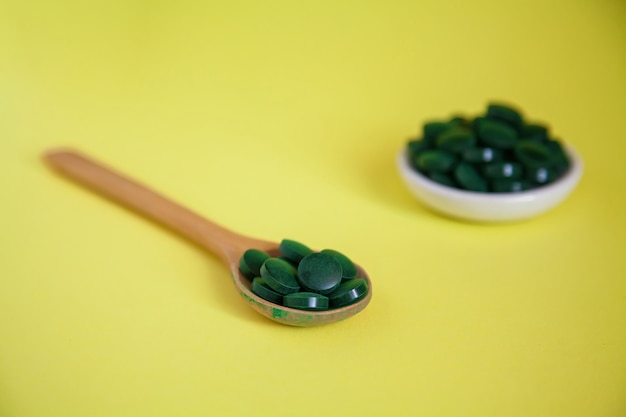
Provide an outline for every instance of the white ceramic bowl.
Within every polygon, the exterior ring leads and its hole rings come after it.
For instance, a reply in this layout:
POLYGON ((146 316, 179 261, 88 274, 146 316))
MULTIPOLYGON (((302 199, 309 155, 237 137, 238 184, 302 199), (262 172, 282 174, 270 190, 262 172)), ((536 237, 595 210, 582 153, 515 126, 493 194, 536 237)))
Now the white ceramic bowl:
POLYGON ((525 191, 512 193, 481 193, 461 190, 442 185, 431 180, 413 169, 408 161, 406 147, 399 152, 397 159, 397 165, 400 175, 411 192, 425 205, 445 215, 464 220, 482 222, 501 222, 523 220, 539 215, 553 208, 563 201, 573 190, 579 182, 583 172, 583 162, 576 152, 570 147, 565 148, 571 162, 569 170, 561 177, 557 181, 541 187, 525 191))

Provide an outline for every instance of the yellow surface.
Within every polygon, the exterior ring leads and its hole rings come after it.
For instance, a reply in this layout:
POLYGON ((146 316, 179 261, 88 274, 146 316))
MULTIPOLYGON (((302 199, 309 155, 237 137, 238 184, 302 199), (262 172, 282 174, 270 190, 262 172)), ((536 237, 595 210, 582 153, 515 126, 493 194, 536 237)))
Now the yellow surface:
POLYGON ((0 0, 0 188, 2 192, 0 271, 0 417, 55 416, 494 416, 626 416, 626 186, 624 120, 626 105, 626 4, 618 0, 507 1, 309 1, 0 0), (334 325, 309 329, 284 327, 259 316, 239 298, 224 267, 215 257, 52 174, 37 158, 42 149, 60 145, 73 145, 117 167, 210 218, 237 231, 270 240, 293 238, 316 248, 330 247, 345 252, 368 270, 375 284, 371 306, 356 317, 334 325), (464 224, 434 215, 410 197, 394 169, 395 154, 427 118, 480 112, 491 98, 518 104, 531 118, 550 122, 555 134, 579 150, 587 169, 576 192, 554 211, 528 222, 493 226, 464 224))

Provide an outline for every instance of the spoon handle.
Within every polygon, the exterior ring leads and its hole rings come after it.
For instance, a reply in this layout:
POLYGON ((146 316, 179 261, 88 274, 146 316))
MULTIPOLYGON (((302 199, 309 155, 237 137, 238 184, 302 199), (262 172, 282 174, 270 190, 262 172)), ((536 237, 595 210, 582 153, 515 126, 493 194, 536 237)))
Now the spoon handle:
POLYGON ((66 176, 110 199, 174 231, 205 248, 217 255, 227 264, 231 263, 233 255, 245 247, 251 247, 258 240, 240 235, 206 219, 143 185, 73 150, 62 149, 49 151, 44 154, 44 160, 54 168, 66 176))

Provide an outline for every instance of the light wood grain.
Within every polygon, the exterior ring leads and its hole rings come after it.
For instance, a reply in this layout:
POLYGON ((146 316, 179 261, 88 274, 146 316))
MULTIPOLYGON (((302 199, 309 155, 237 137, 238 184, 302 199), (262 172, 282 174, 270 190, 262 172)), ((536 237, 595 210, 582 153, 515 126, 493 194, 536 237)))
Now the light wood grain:
POLYGON ((194 242, 220 258, 230 269, 233 280, 240 294, 253 309, 267 317, 282 324, 305 327, 326 324, 345 319, 363 310, 370 301, 372 292, 370 280, 363 268, 357 265, 359 275, 367 280, 370 289, 366 297, 358 302, 346 307, 319 312, 313 312, 294 309, 274 304, 255 295, 250 289, 250 282, 241 275, 238 265, 240 257, 247 249, 254 248, 264 250, 274 255, 278 254, 278 243, 254 238, 239 234, 201 216, 144 185, 73 149, 53 149, 43 155, 45 161, 58 172, 109 199, 140 214, 194 242))

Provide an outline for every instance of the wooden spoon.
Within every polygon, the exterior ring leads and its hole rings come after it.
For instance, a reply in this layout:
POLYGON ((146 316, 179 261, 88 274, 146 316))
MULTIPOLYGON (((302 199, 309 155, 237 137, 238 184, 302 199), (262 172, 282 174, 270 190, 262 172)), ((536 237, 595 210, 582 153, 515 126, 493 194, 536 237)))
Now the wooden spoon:
POLYGON ((148 188, 75 151, 67 149, 50 150, 44 154, 44 160, 59 172, 106 197, 178 233, 218 256, 230 269, 234 284, 245 301, 256 311, 269 318, 282 324, 307 327, 332 323, 351 317, 365 308, 371 299, 372 291, 371 282, 365 271, 357 265, 359 276, 367 280, 369 291, 363 299, 349 306, 317 312, 294 309, 275 304, 257 296, 250 289, 251 283, 239 272, 239 259, 247 249, 254 248, 266 251, 273 255, 279 255, 278 243, 258 239, 238 234, 204 218, 148 188))

